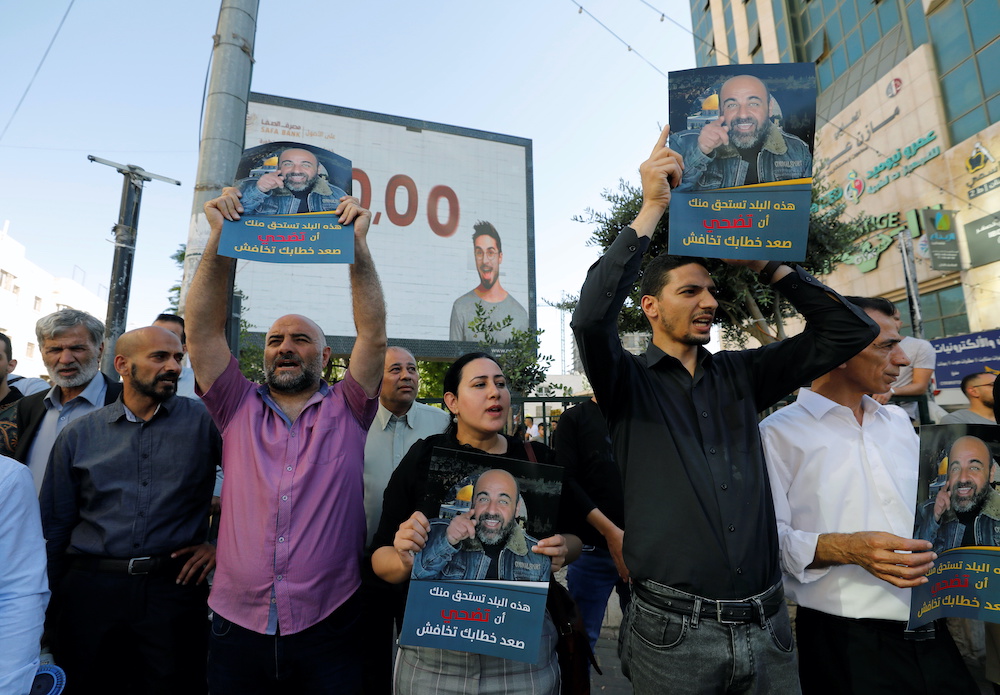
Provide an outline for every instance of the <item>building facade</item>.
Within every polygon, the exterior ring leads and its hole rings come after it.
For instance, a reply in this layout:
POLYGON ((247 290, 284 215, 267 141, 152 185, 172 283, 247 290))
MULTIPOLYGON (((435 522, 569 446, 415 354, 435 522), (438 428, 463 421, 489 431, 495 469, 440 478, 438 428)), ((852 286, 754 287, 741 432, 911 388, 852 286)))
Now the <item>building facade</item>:
POLYGON ((26 258, 24 246, 8 235, 9 223, 5 222, 0 229, 0 331, 11 339, 13 355, 9 356, 19 361, 14 373, 22 376, 48 378, 35 335, 35 323, 43 316, 64 308, 72 308, 85 311, 103 321, 107 313, 107 302, 70 278, 57 278, 26 258))
POLYGON ((937 377, 940 404, 957 405, 966 402, 956 387, 964 373, 1000 368, 1000 158, 1000 6, 995 0, 695 0, 691 6, 698 65, 809 61, 817 63, 818 102, 814 176, 830 187, 820 206, 844 204, 846 216, 865 220, 859 250, 824 280, 844 294, 883 296, 898 304, 911 334, 901 238, 908 238, 919 295, 924 337, 934 342, 939 354, 937 377), (964 356, 957 347, 972 345, 964 356))

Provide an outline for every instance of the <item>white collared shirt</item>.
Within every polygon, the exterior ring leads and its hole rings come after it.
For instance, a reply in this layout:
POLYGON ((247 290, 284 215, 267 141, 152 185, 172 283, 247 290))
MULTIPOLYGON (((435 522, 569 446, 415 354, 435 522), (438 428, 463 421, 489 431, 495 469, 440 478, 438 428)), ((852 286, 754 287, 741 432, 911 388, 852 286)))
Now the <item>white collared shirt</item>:
POLYGON ((819 534, 884 531, 912 539, 919 459, 919 441, 905 412, 896 406, 883 407, 867 396, 863 397, 863 423, 860 427, 851 409, 807 389, 801 389, 797 402, 767 417, 760 426, 777 521, 781 563, 786 593, 800 605, 834 615, 851 618, 875 618, 901 621, 908 619, 910 591, 892 586, 855 564, 806 570, 814 558, 819 534))
POLYGON ((413 444, 420 439, 443 432, 448 425, 449 415, 439 408, 415 402, 406 414, 398 418, 380 402, 375 418, 369 430, 365 445, 364 460, 364 502, 367 526, 366 547, 370 545, 381 518, 384 491, 393 472, 413 444))

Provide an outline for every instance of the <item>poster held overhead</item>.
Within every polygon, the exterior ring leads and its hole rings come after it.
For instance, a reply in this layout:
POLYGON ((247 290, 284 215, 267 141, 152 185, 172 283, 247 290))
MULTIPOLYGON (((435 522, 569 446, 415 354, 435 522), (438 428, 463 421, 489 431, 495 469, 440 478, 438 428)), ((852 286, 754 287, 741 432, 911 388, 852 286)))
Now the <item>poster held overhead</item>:
POLYGON ((283 141, 261 145, 245 150, 237 171, 236 185, 239 189, 244 210, 240 220, 224 222, 218 254, 229 257, 273 263, 352 263, 354 255, 353 224, 341 225, 335 211, 351 188, 351 162, 327 150, 302 143, 283 141))
POLYGON ((816 81, 814 63, 791 64, 717 66, 669 73, 671 135, 668 146, 684 157, 684 171, 680 185, 673 192, 670 210, 669 254, 754 260, 804 260, 811 202, 813 137, 815 130, 816 81))

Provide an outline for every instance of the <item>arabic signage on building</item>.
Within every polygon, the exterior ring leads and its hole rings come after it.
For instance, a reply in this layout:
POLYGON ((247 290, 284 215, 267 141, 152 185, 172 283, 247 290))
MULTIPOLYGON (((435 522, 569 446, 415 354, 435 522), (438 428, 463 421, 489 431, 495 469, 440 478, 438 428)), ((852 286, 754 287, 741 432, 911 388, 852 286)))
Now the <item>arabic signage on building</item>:
POLYGON ((998 261, 1000 261, 1000 214, 994 214, 966 223, 964 229, 965 235, 968 245, 970 260, 970 266, 975 267, 998 261))
POLYGON ((869 88, 845 109, 833 117, 818 131, 816 148, 817 178, 830 186, 820 204, 847 203, 847 215, 880 214, 893 210, 923 207, 934 200, 940 188, 947 185, 947 173, 943 160, 947 128, 940 107, 940 88, 930 47, 923 44, 903 60, 884 78, 869 88))
POLYGON ((939 388, 959 388, 962 379, 967 375, 979 372, 989 371, 1000 372, 1000 330, 986 331, 930 341, 935 350, 936 356, 935 378, 939 388))
POLYGON ((920 211, 923 227, 927 236, 931 261, 931 265, 934 270, 951 271, 960 269, 959 249, 957 238, 957 230, 955 222, 955 211, 947 210, 924 209, 920 211))

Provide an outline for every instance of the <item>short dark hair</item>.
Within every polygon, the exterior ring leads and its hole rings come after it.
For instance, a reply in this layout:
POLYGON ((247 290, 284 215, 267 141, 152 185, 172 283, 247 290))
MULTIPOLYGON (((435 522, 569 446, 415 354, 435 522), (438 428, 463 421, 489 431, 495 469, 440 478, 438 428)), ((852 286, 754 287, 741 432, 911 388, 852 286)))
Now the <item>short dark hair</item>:
MULTIPOLYGON (((449 393, 453 393, 457 396, 458 389, 461 382, 461 376, 465 366, 476 359, 484 358, 493 361, 498 364, 495 357, 485 352, 471 352, 461 356, 453 363, 449 367, 444 376, 442 381, 443 389, 442 395, 449 393)), ((446 430, 447 434, 455 435, 457 428, 457 422, 455 416, 449 412, 451 418, 448 426, 446 430)))
POLYGON ((892 318, 896 312, 896 308, 894 304, 888 300, 882 297, 845 296, 846 300, 865 311, 875 311, 883 314, 888 317, 892 318))
POLYGON ((977 372, 968 375, 963 378, 960 385, 961 390, 964 394, 968 395, 967 389, 972 381, 977 378, 983 376, 987 376, 990 374, 987 372, 977 372))
POLYGON ((707 265, 702 258, 661 254, 652 259, 643 271, 640 289, 641 296, 649 295, 657 297, 665 285, 669 283, 669 275, 671 270, 693 263, 699 264, 707 270, 707 265))
POLYGON ((179 324, 182 330, 181 337, 181 341, 182 345, 186 343, 185 320, 182 317, 175 314, 165 313, 161 313, 155 318, 153 323, 160 322, 167 322, 179 324))
POLYGON ((462 372, 465 366, 472 361, 482 358, 488 359, 498 364, 494 356, 484 352, 471 352, 460 356, 455 362, 450 365, 443 378, 443 394, 452 393, 457 395, 458 389, 461 379, 462 372))
POLYGON ((474 231, 472 239, 475 244, 475 239, 481 236, 490 236, 496 243, 498 253, 502 253, 502 243, 499 234, 493 224, 489 222, 480 220, 474 226, 474 231))
POLYGON ((12 352, 12 347, 11 342, 8 336, 4 333, 0 333, 0 344, 2 344, 4 350, 8 361, 13 359, 12 352))

